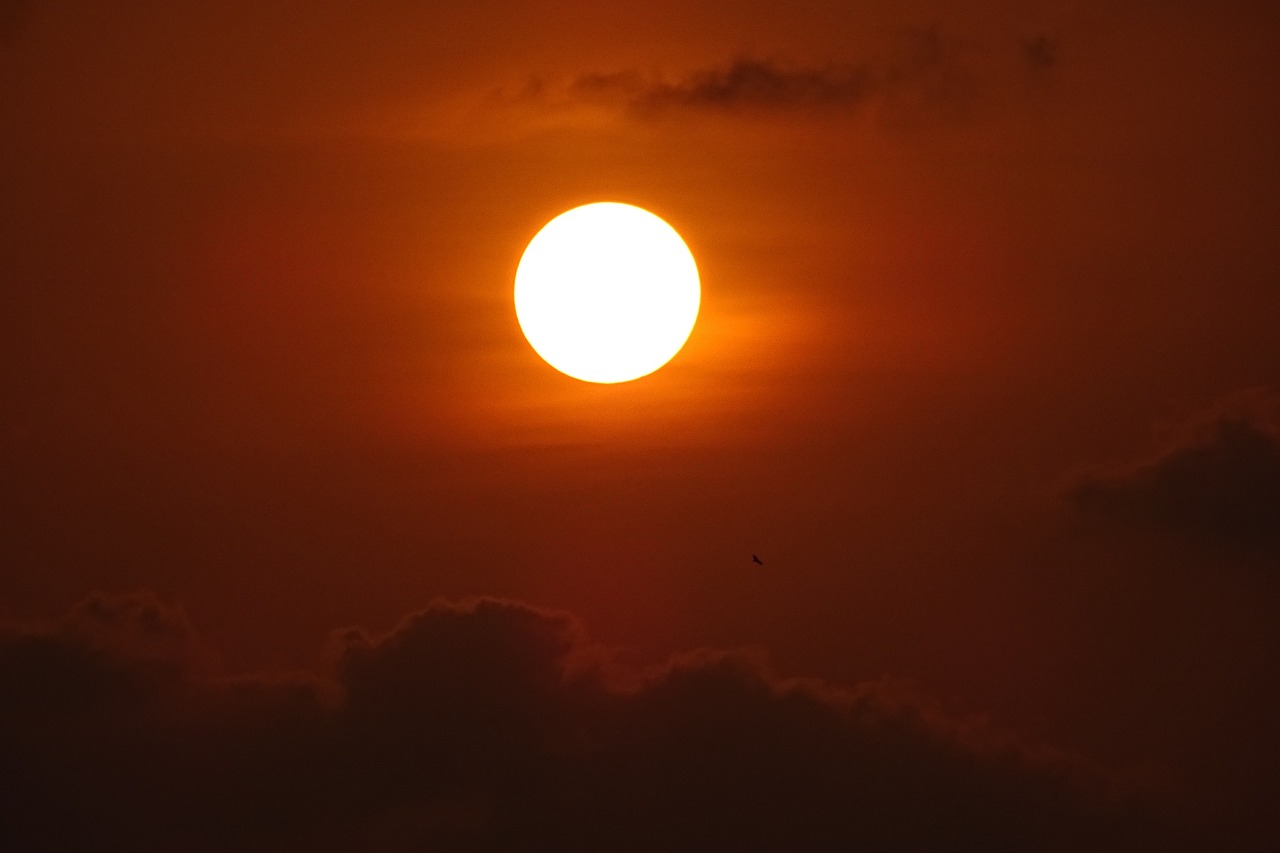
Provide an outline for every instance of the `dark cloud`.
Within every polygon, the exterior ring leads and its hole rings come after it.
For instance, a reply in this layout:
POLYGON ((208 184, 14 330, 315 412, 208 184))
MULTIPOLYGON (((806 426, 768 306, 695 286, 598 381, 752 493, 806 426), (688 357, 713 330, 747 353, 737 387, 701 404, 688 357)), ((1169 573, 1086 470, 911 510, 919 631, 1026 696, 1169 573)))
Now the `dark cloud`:
POLYGON ((582 74, 572 82, 570 91, 573 96, 589 100, 620 100, 633 112, 648 115, 683 109, 709 109, 729 112, 748 111, 817 110, 850 108, 865 99, 872 88, 868 68, 828 65, 819 68, 790 66, 758 58, 740 58, 724 66, 692 72, 678 82, 647 78, 634 71, 582 74))
POLYGON ((203 647, 182 610, 162 603, 148 595, 111 597, 96 595, 79 604, 61 620, 41 630, 25 630, 18 626, 0 627, 0 680, 4 685, 0 705, 15 712, 78 713, 104 705, 133 705, 168 691, 190 675, 209 671, 214 659, 210 651, 203 647))
MULTIPOLYGON (((824 115, 853 113, 872 103, 879 114, 892 123, 914 123, 931 117, 958 118, 969 114, 980 99, 999 85, 999 50, 992 51, 953 36, 937 27, 924 27, 900 32, 882 54, 856 62, 796 63, 773 58, 745 56, 723 64, 697 69, 672 77, 630 69, 579 74, 569 82, 563 93, 570 103, 585 103, 620 108, 633 116, 649 119, 692 112, 731 115, 824 115)), ((1042 72, 1056 64, 1058 42, 1043 36, 1015 46, 1022 54, 1014 65, 1042 72)), ((556 102, 556 89, 538 79, 537 85, 523 87, 518 98, 527 101, 556 102)))
POLYGON ((1125 526, 1168 530, 1212 546, 1280 554, 1280 435, 1275 420, 1276 401, 1261 390, 1236 394, 1176 429, 1155 457, 1116 471, 1089 475, 1073 486, 1068 497, 1076 508, 1089 516, 1125 526))
POLYGON ((820 682, 780 679, 750 655, 697 651, 648 670, 622 666, 589 641, 572 616, 494 599, 435 604, 380 638, 353 629, 336 637, 333 673, 228 677, 211 668, 182 612, 147 595, 90 601, 61 624, 7 628, 0 642, 0 757, 6 770, 0 801, 0 833, 14 849, 613 849, 1099 850, 1119 841, 1126 823, 1104 776, 1078 760, 994 734, 986 727, 947 715, 911 694, 882 683, 844 690, 820 682))

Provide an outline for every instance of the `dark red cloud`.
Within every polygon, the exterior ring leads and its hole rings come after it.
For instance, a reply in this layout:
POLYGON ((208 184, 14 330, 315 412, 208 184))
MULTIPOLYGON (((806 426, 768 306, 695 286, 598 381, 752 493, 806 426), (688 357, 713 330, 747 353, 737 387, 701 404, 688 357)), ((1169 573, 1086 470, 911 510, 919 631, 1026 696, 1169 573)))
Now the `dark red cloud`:
POLYGON ((233 677, 219 674, 180 609, 140 595, 92 599, 56 624, 6 627, 0 645, 0 752, 6 771, 0 832, 18 849, 616 849, 1100 850, 1121 842, 1132 823, 1104 776, 1077 759, 993 734, 989 728, 946 715, 923 700, 881 683, 848 690, 813 681, 779 679, 749 655, 703 649, 650 669, 622 666, 589 640, 572 616, 496 599, 434 604, 381 637, 351 629, 334 637, 335 667, 329 675, 279 674, 233 677))
POLYGON ((1069 498, 1075 507, 1090 517, 1129 528, 1150 528, 1173 532, 1204 544, 1236 550, 1280 554, 1280 434, 1274 416, 1276 401, 1266 392, 1251 391, 1231 396, 1177 428, 1161 450, 1151 458, 1115 471, 1087 475, 1070 490, 1069 498))
MULTIPOLYGON (((569 100, 616 107, 642 119, 696 113, 743 116, 758 115, 836 115, 853 113, 872 103, 885 118, 964 117, 992 89, 1010 82, 1005 78, 1033 72, 1044 73, 1056 65, 1058 42, 1042 36, 1015 46, 980 47, 930 25, 899 33, 883 54, 857 61, 789 62, 774 57, 746 56, 669 77, 633 69, 581 73, 570 81, 565 92, 569 100), (1006 53, 1019 57, 1010 64, 1006 53)), ((539 99, 555 93, 537 79, 523 91, 526 99, 539 99)))
POLYGON ((632 111, 647 115, 678 109, 714 109, 729 112, 747 110, 773 111, 811 109, 848 109, 860 103, 873 91, 869 69, 862 66, 843 66, 832 64, 821 67, 788 66, 761 58, 739 58, 723 66, 693 71, 678 82, 647 78, 635 71, 582 74, 574 80, 570 91, 574 96, 589 100, 622 100, 632 111))

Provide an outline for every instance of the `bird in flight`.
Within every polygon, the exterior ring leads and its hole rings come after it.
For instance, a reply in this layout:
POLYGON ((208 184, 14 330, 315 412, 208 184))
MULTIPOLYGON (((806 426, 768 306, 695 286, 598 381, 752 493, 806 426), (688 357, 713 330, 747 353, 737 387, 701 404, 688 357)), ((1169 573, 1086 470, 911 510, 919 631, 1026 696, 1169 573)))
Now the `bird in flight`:
POLYGON ((755 564, 763 566, 764 564, 762 560, 756 555, 752 553, 752 560, 755 564))

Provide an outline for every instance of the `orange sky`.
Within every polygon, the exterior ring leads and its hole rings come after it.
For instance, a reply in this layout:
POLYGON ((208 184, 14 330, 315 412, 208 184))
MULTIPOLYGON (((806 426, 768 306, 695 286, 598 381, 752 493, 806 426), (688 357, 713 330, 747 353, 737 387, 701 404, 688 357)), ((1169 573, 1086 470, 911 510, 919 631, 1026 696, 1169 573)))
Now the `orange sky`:
POLYGON ((147 589, 182 604, 234 672, 313 664, 329 630, 354 623, 380 633, 437 597, 488 595, 574 612, 597 639, 653 661, 686 648, 759 646, 782 672, 853 682, 907 678, 943 701, 1109 763, 1157 768, 1206 804, 1227 779, 1239 809, 1203 805, 1204 823, 1233 818, 1261 839, 1259 768, 1279 754, 1263 723, 1274 661, 1280 495, 1273 393, 1280 387, 1280 200, 1278 19, 1267 3, 1149 2, 584 3, 258 2, 108 4, 11 0, 0 5, 0 250, 7 285, 0 315, 0 461, 3 465, 0 612, 31 620, 62 612, 90 592, 147 589), (634 202, 666 218, 687 240, 703 276, 702 315, 685 349, 659 373, 618 387, 581 384, 545 366, 520 337, 510 297, 521 249, 554 214, 595 199, 634 202), (1213 424, 1246 424, 1259 438, 1241 443, 1213 424), (1256 753, 1223 732, 1254 735, 1256 753))

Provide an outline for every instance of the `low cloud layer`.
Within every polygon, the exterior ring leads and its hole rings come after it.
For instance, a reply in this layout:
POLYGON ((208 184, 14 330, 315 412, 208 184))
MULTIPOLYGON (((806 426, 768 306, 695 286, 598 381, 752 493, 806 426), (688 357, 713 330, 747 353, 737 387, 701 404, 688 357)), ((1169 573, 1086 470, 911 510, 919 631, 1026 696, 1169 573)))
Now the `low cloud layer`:
POLYGON ((570 616, 498 599, 434 604, 382 637, 351 629, 335 636, 331 673, 223 676, 180 610, 140 594, 90 600, 56 623, 5 627, 0 635, 0 755, 6 768, 0 834, 21 849, 615 849, 1100 850, 1120 841, 1128 823, 1103 774, 1057 752, 1008 739, 940 712, 927 702, 882 683, 846 690, 819 682, 780 679, 747 655, 703 649, 648 670, 619 665, 570 616))
POLYGON ((1151 458, 1117 470, 1086 476, 1071 489, 1069 497, 1074 506, 1087 516, 1125 527, 1157 529, 1182 535, 1204 544, 1230 549, 1280 554, 1280 431, 1277 427, 1275 398, 1258 390, 1234 395, 1179 427, 1158 454, 1151 458))

